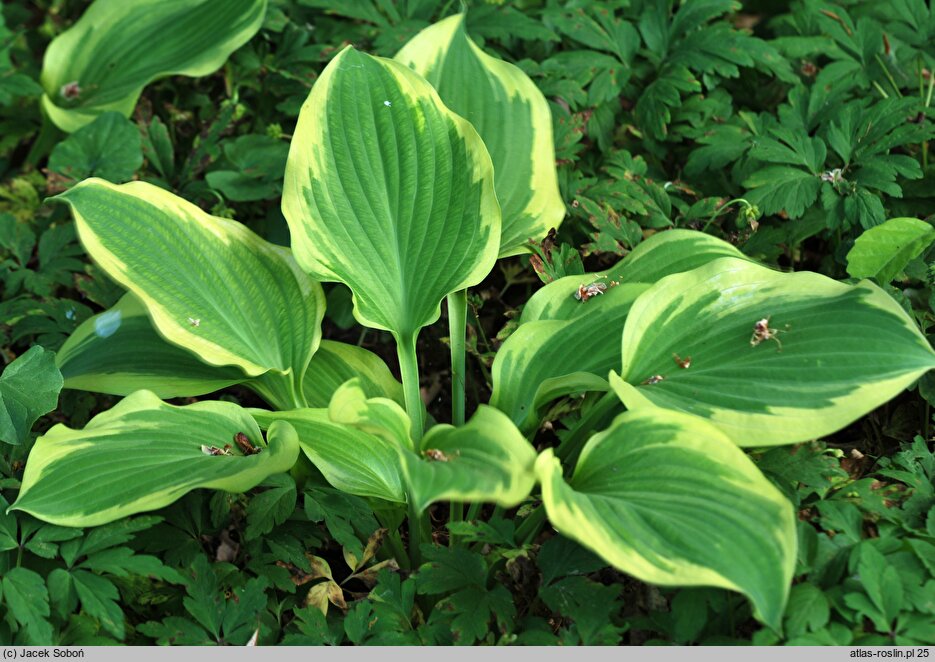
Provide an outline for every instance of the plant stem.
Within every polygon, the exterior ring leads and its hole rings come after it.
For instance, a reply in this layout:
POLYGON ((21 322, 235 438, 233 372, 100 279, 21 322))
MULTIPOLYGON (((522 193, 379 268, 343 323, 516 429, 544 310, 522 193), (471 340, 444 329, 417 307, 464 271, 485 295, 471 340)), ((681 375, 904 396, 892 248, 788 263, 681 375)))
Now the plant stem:
POLYGON ((706 233, 711 224, 721 215, 729 210, 729 208, 735 204, 740 204, 747 208, 753 207, 745 198, 735 198, 725 203, 714 212, 703 227, 702 232, 706 233))
POLYGON ((308 407, 308 403, 305 397, 302 385, 303 380, 289 379, 290 392, 290 396, 292 399, 294 407, 298 409, 308 407))
MULTIPOLYGON (((453 426, 462 426, 465 422, 466 356, 465 349, 466 329, 467 295, 466 290, 461 290, 448 295, 447 300, 448 306, 451 371, 452 422, 453 426)), ((449 521, 454 522, 463 521, 463 503, 451 501, 449 511, 449 521)), ((449 545, 453 547, 456 543, 456 536, 451 532, 449 538, 449 545)))
POLYGON ((931 408, 930 404, 926 400, 924 411, 925 421, 924 419, 923 432, 926 439, 931 438, 931 422, 932 418, 931 413, 931 408))
POLYGON ((415 571, 421 564, 421 551, 420 549, 422 537, 420 514, 415 510, 411 496, 410 495, 408 510, 409 546, 409 555, 411 563, 411 568, 415 571))
POLYGON ((622 406, 617 394, 613 391, 609 391, 602 396, 581 418, 569 434, 560 444, 556 450, 556 454, 561 460, 566 471, 570 471, 574 466, 580 453, 586 442, 595 430, 600 428, 607 418, 622 406))
MULTIPOLYGON (((414 450, 419 455, 424 426, 422 415, 423 405, 421 398, 419 370, 416 349, 417 332, 397 337, 397 350, 407 412, 411 423, 411 433, 414 450)), ((421 563, 422 524, 420 515, 414 507, 411 493, 408 498, 409 555, 412 569, 418 568, 421 563)))
POLYGON ((471 521, 476 520, 483 505, 481 502, 475 502, 470 505, 466 517, 466 521, 471 521))
POLYGON ((423 405, 421 398, 419 371, 416 353, 416 342, 417 334, 414 333, 397 338, 397 351, 405 397, 406 409, 410 419, 412 428, 411 433, 415 451, 419 454, 424 425, 422 414, 423 405))
MULTIPOLYGON (((453 523, 462 522, 464 519, 464 511, 462 502, 450 501, 449 523, 453 523)), ((453 531, 449 530, 449 547, 455 547, 457 543, 456 539, 456 535, 453 531)))
POLYGON ((398 531, 392 531, 387 534, 386 540, 390 551, 402 570, 411 570, 410 560, 407 555, 398 531))
POLYGON ((888 80, 899 98, 903 96, 891 73, 883 60, 878 53, 874 55, 876 60, 883 70, 888 80))
MULTIPOLYGON (((935 73, 931 73, 929 79, 929 85, 927 94, 925 99, 924 106, 926 109, 930 106, 932 98, 933 90, 935 87, 935 73)), ((922 164, 923 170, 926 170, 928 166, 928 153, 929 143, 926 139, 923 144, 922 164)))
POLYGON ((518 545, 522 546, 530 543, 534 540, 541 530, 546 520, 546 512, 543 504, 539 504, 523 521, 521 525, 516 529, 515 539, 518 545))
POLYGON ((43 113, 41 128, 28 153, 25 160, 25 164, 31 167, 36 167, 41 160, 49 154, 56 144, 62 140, 66 134, 57 128, 57 126, 43 113))
POLYGON ((467 298, 467 290, 460 290, 447 296, 449 324, 449 335, 451 362, 452 420, 453 426, 462 426, 465 421, 465 399, 466 369, 465 344, 466 330, 467 298))

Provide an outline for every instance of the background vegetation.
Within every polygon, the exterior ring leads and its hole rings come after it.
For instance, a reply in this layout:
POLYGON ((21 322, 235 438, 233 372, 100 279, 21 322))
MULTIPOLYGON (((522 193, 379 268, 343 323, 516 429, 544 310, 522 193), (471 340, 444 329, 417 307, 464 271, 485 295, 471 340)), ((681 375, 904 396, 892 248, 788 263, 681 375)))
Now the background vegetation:
MULTIPOLYGON (((472 542, 467 548, 436 547, 420 573, 400 573, 381 544, 380 528, 368 502, 315 483, 300 491, 289 475, 274 477, 246 496, 196 491, 166 509, 87 530, 56 527, 4 508, 16 496, 31 439, 57 422, 79 427, 117 398, 65 390, 54 413, 41 418, 25 444, 0 448, 0 642, 245 644, 256 632, 259 644, 418 643, 577 643, 932 644, 935 640, 935 457, 930 440, 935 383, 927 376, 911 391, 829 439, 752 454, 759 467, 798 507, 799 561, 781 636, 754 622, 744 597, 718 589, 662 589, 638 583, 550 530, 530 540, 523 525, 532 503, 510 512, 487 508, 453 532, 472 542)), ((492 277, 469 293, 469 412, 490 398, 490 362, 532 291, 556 277, 607 268, 651 233, 671 227, 702 229, 773 265, 847 278, 845 257, 861 232, 895 216, 930 219, 935 209, 935 167, 932 163, 935 11, 925 0, 823 2, 619 0, 613 1, 470 3, 467 22, 471 37, 526 70, 551 102, 560 185, 569 213, 557 233, 542 238, 533 255, 502 260, 492 277)), ((89 5, 78 0, 5 2, 0 21, 0 348, 5 365, 36 344, 55 351, 82 321, 115 303, 122 292, 85 258, 66 208, 42 201, 90 175, 121 182, 139 178, 174 191, 214 214, 238 219, 272 242, 289 244, 279 202, 288 144, 302 102, 325 64, 346 44, 389 57, 430 22, 458 10, 454 3, 413 0, 273 0, 260 33, 208 78, 170 77, 146 87, 131 120, 111 113, 67 137, 42 121, 38 78, 44 51, 89 5)), ((926 250, 883 284, 927 333, 933 322, 933 256, 926 250)), ((329 284, 325 337, 358 343, 396 364, 389 336, 354 326, 348 289, 329 284)), ((442 324, 422 335, 423 395, 431 413, 443 420, 448 410, 448 352, 442 324)), ((546 426, 555 439, 579 417, 580 400, 568 397, 551 409, 546 426)), ((233 386, 219 396, 249 407, 260 402, 247 390, 233 386)), ((450 531, 437 526, 434 541, 444 544, 450 531)))

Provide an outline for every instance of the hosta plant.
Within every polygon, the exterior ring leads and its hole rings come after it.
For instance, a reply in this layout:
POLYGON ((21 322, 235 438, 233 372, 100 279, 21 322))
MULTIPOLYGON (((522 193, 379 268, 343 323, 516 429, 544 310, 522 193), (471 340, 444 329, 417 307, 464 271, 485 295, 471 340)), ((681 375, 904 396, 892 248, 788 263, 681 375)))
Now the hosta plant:
POLYGON ((267 0, 96 0, 76 23, 52 42, 45 53, 41 77, 43 110, 57 127, 70 133, 93 121, 99 115, 108 111, 117 111, 127 116, 132 112, 145 85, 158 78, 174 74, 201 76, 211 73, 221 67, 231 53, 249 40, 260 29, 267 7, 267 0))
POLYGON ((308 476, 308 462, 336 489, 371 499, 390 535, 402 567, 417 567, 429 532, 425 509, 436 501, 451 501, 451 518, 459 518, 462 504, 488 502, 510 509, 536 493, 542 502, 526 520, 533 529, 548 519, 559 532, 593 550, 619 570, 656 584, 718 586, 745 593, 762 622, 779 629, 796 556, 794 508, 751 463, 742 448, 796 443, 835 431, 896 395, 935 365, 935 353, 900 306, 872 282, 841 283, 813 273, 784 273, 756 263, 725 242, 694 231, 672 230, 649 237, 613 268, 601 274, 555 280, 528 300, 517 330, 502 346, 493 365, 493 398, 463 422, 463 291, 485 279, 499 256, 514 254, 561 219, 546 103, 521 71, 479 50, 456 16, 427 29, 390 61, 345 47, 322 73, 303 108, 292 142, 283 189, 283 210, 291 231, 292 250, 269 244, 239 223, 216 217, 154 185, 86 180, 57 197, 71 208, 84 249, 127 292, 117 305, 83 323, 56 356, 67 387, 127 396, 79 431, 59 424, 36 440, 14 508, 62 526, 89 526, 165 505, 195 487, 244 492, 277 472, 308 476), (447 297, 453 342, 455 424, 429 424, 420 396, 417 340, 421 329, 436 322, 447 297), (372 352, 320 337, 325 302, 320 281, 344 282, 353 292, 354 316, 362 325, 389 331, 396 340, 402 384, 372 352), (564 395, 588 393, 578 425, 563 433, 561 445, 538 452, 532 442, 548 403, 564 395), (270 408, 248 409, 222 401, 170 406, 162 398, 204 395, 240 383, 262 396, 270 408), (463 96, 464 81, 484 82, 482 94, 463 96), (397 530, 408 515, 408 534, 397 530))

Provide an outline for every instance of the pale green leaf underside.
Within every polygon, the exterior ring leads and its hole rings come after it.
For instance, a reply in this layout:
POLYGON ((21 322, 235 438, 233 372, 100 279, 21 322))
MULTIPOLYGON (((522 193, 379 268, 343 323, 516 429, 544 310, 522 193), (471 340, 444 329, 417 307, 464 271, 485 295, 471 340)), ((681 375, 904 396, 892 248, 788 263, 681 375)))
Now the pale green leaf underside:
MULTIPOLYGON (((241 382, 261 395, 271 404, 291 408, 290 384, 277 373, 267 373, 253 379, 234 366, 212 366, 201 361, 193 354, 170 343, 154 329, 145 308, 133 294, 127 294, 112 308, 88 319, 78 327, 55 356, 67 388, 126 396, 137 390, 148 389, 161 398, 186 397, 204 395, 241 382)), ((335 389, 352 377, 359 377, 365 391, 370 397, 386 397, 402 403, 402 388, 381 358, 366 349, 336 341, 322 340, 310 362, 303 383, 303 391, 307 404, 312 407, 327 407, 335 389)))
POLYGON ((30 454, 20 493, 12 508, 25 511, 45 521, 64 526, 94 526, 169 504, 194 488, 210 488, 243 493, 270 475, 290 470, 300 449, 294 428, 283 422, 270 427, 266 445, 257 425, 245 410, 229 402, 203 402, 184 407, 169 406, 149 391, 138 391, 90 421, 83 430, 74 430, 58 424, 38 439, 30 454), (242 431, 261 452, 246 457, 241 454, 232 438, 242 431), (203 453, 202 446, 232 446, 232 456, 214 456, 203 453))
POLYGON ((260 425, 265 428, 280 420, 288 422, 295 428, 301 449, 332 486, 346 493, 396 502, 405 502, 406 498, 399 466, 399 456, 396 448, 382 439, 347 425, 333 422, 329 417, 327 409, 299 409, 285 412, 249 411, 260 425))
POLYGON ((353 378, 335 390, 328 407, 329 418, 335 423, 353 427, 361 431, 381 438, 393 448, 401 448, 412 449, 411 422, 404 408, 396 402, 382 397, 367 397, 360 378, 353 378))
POLYGON ((73 26, 54 39, 45 52, 40 82, 45 90, 42 100, 43 108, 60 129, 71 132, 90 122, 98 115, 108 110, 115 110, 129 117, 144 86, 156 79, 170 75, 204 76, 217 70, 232 52, 248 41, 260 29, 266 10, 267 0, 96 0, 73 26), (77 93, 64 87, 73 83, 78 85, 77 93))
MULTIPOLYGON (((604 272, 565 277, 550 283, 536 292, 526 304, 521 317, 521 323, 544 319, 570 319, 594 314, 593 302, 599 301, 601 297, 590 300, 583 305, 574 296, 579 286, 597 282, 608 284, 612 280, 623 284, 642 283, 651 284, 666 276, 696 268, 721 257, 732 257, 747 259, 740 251, 727 242, 697 231, 674 229, 655 234, 642 242, 630 253, 614 266, 604 272)), ((610 290, 602 296, 611 296, 610 290)))
POLYGON ((322 340, 318 350, 313 357, 303 384, 304 394, 309 407, 327 407, 337 389, 349 379, 358 378, 365 394, 369 397, 388 398, 404 406, 403 389, 383 360, 377 354, 358 346, 329 340, 322 340))
POLYGON ((69 388, 124 396, 141 389, 148 389, 161 398, 186 397, 206 394, 249 379, 243 371, 233 366, 212 366, 201 361, 193 354, 170 343, 156 332, 142 303, 131 294, 127 294, 111 309, 90 318, 80 325, 66 341, 56 356, 57 363, 65 379, 65 387, 69 388))
POLYGON ((486 54, 469 38, 464 28, 464 14, 458 14, 445 19, 423 30, 407 43, 395 58, 427 79, 435 88, 446 105, 471 123, 478 132, 489 150, 495 172, 495 184, 502 211, 503 227, 500 243, 500 256, 521 253, 527 241, 544 236, 550 228, 559 226, 565 215, 565 207, 559 191, 555 162, 551 115, 547 100, 528 76, 516 66, 486 54))
POLYGON ((727 437, 702 419, 675 412, 652 409, 622 413, 607 430, 592 437, 583 450, 571 481, 564 481, 560 464, 549 449, 537 461, 536 467, 549 520, 564 535, 593 550, 617 568, 652 584, 718 586, 746 593, 762 621, 778 629, 793 573, 796 553, 794 508, 727 437))
POLYGON ((538 290, 524 307, 520 326, 499 351, 493 365, 493 390, 491 404, 506 412, 520 428, 528 432, 538 424, 538 409, 552 399, 580 391, 607 390, 606 375, 620 364, 620 346, 617 340, 621 335, 627 314, 636 297, 662 277, 696 267, 725 256, 746 259, 738 250, 726 242, 699 232, 687 230, 672 230, 655 234, 640 244, 614 267, 602 273, 562 278, 538 290), (607 287, 606 291, 585 301, 575 299, 579 286, 601 281, 607 287))
POLYGON ((402 438, 408 431, 408 418, 401 408, 388 400, 376 398, 366 399, 356 381, 351 381, 336 393, 329 409, 305 409, 282 412, 250 411, 262 427, 276 420, 288 421, 296 429, 303 452, 333 486, 348 493, 398 502, 411 501, 420 512, 433 502, 442 500, 495 502, 505 507, 515 506, 528 495, 535 481, 533 470, 535 451, 505 415, 490 407, 482 406, 465 426, 457 429, 446 425, 434 426, 423 440, 422 453, 413 452, 411 440, 402 438))
POLYGON ((535 482, 534 465, 536 458, 534 449, 505 414, 489 406, 481 405, 466 425, 458 428, 447 425, 438 425, 432 428, 422 441, 422 458, 409 451, 403 451, 403 465, 411 497, 416 509, 420 512, 433 502, 444 500, 467 502, 491 502, 507 508, 514 507, 528 496, 535 482))
POLYGON ((611 384, 630 410, 650 405, 684 411, 705 417, 741 446, 761 446, 799 442, 832 433, 895 396, 935 364, 935 354, 910 318, 887 294, 868 281, 849 286, 813 273, 780 273, 745 261, 725 258, 686 273, 666 277, 640 296, 631 309, 623 333, 621 378, 611 375, 611 384), (756 322, 766 317, 779 338, 751 344, 756 322), (692 359, 690 369, 681 369, 673 360, 673 354, 692 359), (657 375, 664 380, 649 384, 644 382, 657 375))
POLYGON ((576 392, 610 389, 606 379, 608 373, 618 367, 621 359, 619 338, 622 333, 627 314, 634 301, 650 285, 634 283, 612 287, 603 295, 576 304, 591 313, 564 320, 538 320, 522 324, 507 340, 497 353, 492 367, 493 387, 490 404, 504 412, 523 430, 529 432, 539 425, 539 409, 553 399, 576 392))
POLYGON ((918 256, 935 240, 935 228, 928 223, 914 218, 894 218, 866 231, 858 238, 847 256, 847 268, 850 275, 856 278, 874 278, 881 283, 888 283, 895 279, 911 260, 918 256))
POLYGON ((117 186, 97 179, 89 179, 59 196, 71 205, 80 238, 89 254, 114 280, 129 290, 146 306, 156 330, 169 341, 192 352, 208 364, 237 366, 253 377, 273 369, 299 383, 320 339, 320 323, 325 309, 322 288, 298 269, 288 250, 266 242, 238 222, 208 215, 196 206, 160 188, 140 181, 117 186))
POLYGON ((642 242, 619 263, 618 267, 611 271, 615 279, 621 282, 633 282, 654 283, 666 276, 691 270, 704 265, 718 258, 729 257, 750 260, 734 246, 722 240, 704 233, 692 230, 673 229, 655 234, 642 242))
POLYGON ((500 212, 493 186, 493 172, 488 153, 474 127, 444 107, 433 88, 413 71, 391 60, 372 57, 347 47, 326 67, 302 108, 289 155, 284 185, 283 212, 289 223, 296 260, 319 280, 345 282, 354 293, 354 315, 364 325, 392 331, 398 337, 409 337, 438 318, 443 297, 481 281, 493 266, 500 243, 500 212))

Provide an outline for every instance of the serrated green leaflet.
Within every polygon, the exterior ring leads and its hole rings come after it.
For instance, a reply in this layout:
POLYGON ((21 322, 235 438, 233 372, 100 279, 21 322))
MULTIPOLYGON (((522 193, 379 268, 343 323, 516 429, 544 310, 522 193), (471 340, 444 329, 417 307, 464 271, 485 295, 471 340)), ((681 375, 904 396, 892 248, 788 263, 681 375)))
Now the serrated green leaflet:
POLYGON ((319 341, 325 299, 319 284, 310 280, 292 260, 289 251, 264 241, 240 223, 206 214, 196 206, 157 187, 139 181, 119 186, 91 178, 58 197, 71 205, 80 238, 89 254, 114 280, 129 290, 146 306, 155 328, 171 342, 183 347, 211 365, 235 365, 253 377, 272 370, 284 377, 297 390, 319 341))
POLYGON ((49 596, 43 577, 35 571, 20 567, 7 569, 0 581, 0 594, 4 597, 6 609, 10 617, 23 626, 26 641, 34 645, 48 645, 53 639, 52 627, 47 619, 50 615, 49 596))
POLYGON ((706 417, 740 446, 760 446, 800 442, 834 432, 893 397, 935 365, 935 354, 906 313, 891 297, 869 281, 850 286, 810 272, 780 273, 746 261, 724 258, 688 272, 667 277, 640 296, 629 312, 623 336, 623 366, 620 377, 611 375, 611 384, 629 409, 654 406, 679 410, 706 417), (690 368, 682 368, 674 357, 691 358, 690 368), (770 331, 756 332, 758 322, 770 331))
POLYGON ((419 33, 395 56, 396 60, 410 67, 429 81, 447 106, 470 122, 478 132, 486 145, 494 165, 496 192, 502 208, 503 227, 500 242, 500 256, 519 254, 530 239, 544 236, 550 228, 559 226, 565 214, 556 176, 551 114, 545 98, 529 77, 518 67, 486 54, 468 37, 464 25, 464 14, 459 14, 442 20, 419 33))
POLYGON ((397 448, 380 437, 330 420, 327 409, 311 409, 307 408, 283 412, 272 412, 257 410, 249 410, 261 427, 267 428, 276 421, 286 421, 296 429, 301 449, 332 486, 347 493, 365 497, 372 497, 394 502, 405 502, 406 498, 401 475, 397 448))
POLYGON ((184 407, 169 406, 149 391, 137 391, 107 412, 98 415, 81 431, 58 424, 38 439, 29 456, 20 494, 12 509, 25 511, 45 521, 65 526, 96 526, 134 513, 161 508, 195 488, 211 488, 234 492, 245 492, 272 474, 290 470, 300 452, 295 429, 283 422, 271 424, 265 444, 258 426, 244 409, 227 402, 203 402, 184 407), (260 453, 244 457, 232 438, 243 432, 260 453), (232 456, 207 454, 206 449, 225 450, 227 445, 232 456))
POLYGON ((847 255, 847 269, 849 274, 856 278, 873 278, 883 285, 895 279, 910 261, 922 253, 935 239, 935 228, 929 223, 913 218, 894 218, 866 231, 858 237, 847 255))
POLYGON ((650 285, 636 283, 610 287, 604 294, 583 302, 576 302, 587 314, 563 320, 547 319, 524 323, 510 336, 497 353, 492 367, 493 387, 490 404, 504 412, 525 432, 533 431, 539 424, 539 409, 553 399, 576 392, 610 390, 605 376, 620 364, 620 345, 617 340, 622 333, 627 314, 636 298, 650 285))
POLYGON ((320 280, 345 282, 354 293, 354 316, 365 325, 392 331, 400 343, 410 345, 419 329, 439 318, 441 300, 448 294, 477 283, 489 272, 497 256, 500 236, 500 211, 494 191, 492 166, 484 144, 471 125, 447 109, 427 81, 397 62, 369 56, 348 47, 332 60, 318 79, 300 114, 287 165, 282 210, 289 223, 295 257, 302 266, 320 280))
POLYGON ((792 219, 801 217, 807 208, 814 203, 820 191, 821 181, 817 174, 793 166, 773 165, 758 170, 744 180, 743 185, 750 190, 746 194, 747 199, 761 208, 765 214, 772 214, 783 211, 792 219))
POLYGON ((592 550, 619 569, 649 583, 668 585, 709 585, 738 590, 749 597, 760 620, 778 630, 796 559, 795 522, 793 507, 724 434, 700 418, 676 412, 650 409, 627 412, 618 417, 609 429, 590 438, 568 483, 563 479, 561 465, 549 449, 535 463, 548 518, 560 532, 592 550))
POLYGON ((126 294, 114 307, 87 320, 69 337, 56 356, 56 361, 65 379, 65 387, 124 396, 141 389, 149 389, 161 398, 184 397, 202 395, 247 380, 248 376, 239 368, 232 366, 212 366, 201 361, 193 354, 166 341, 153 327, 145 307, 133 294, 126 294))
POLYGON ((403 451, 403 467, 414 507, 420 512, 433 502, 441 500, 492 502, 507 508, 514 507, 528 496, 535 482, 533 468, 536 457, 535 450, 505 414, 491 407, 481 405, 475 414, 464 426, 456 428, 448 425, 439 425, 432 428, 422 441, 423 457, 409 451, 403 451))
POLYGON ((202 77, 218 69, 232 52, 248 41, 260 29, 266 10, 267 0, 96 0, 73 26, 52 41, 45 53, 40 81, 44 90, 41 105, 58 127, 70 133, 91 121, 98 115, 111 109, 129 117, 144 86, 157 78, 177 74, 202 77))

